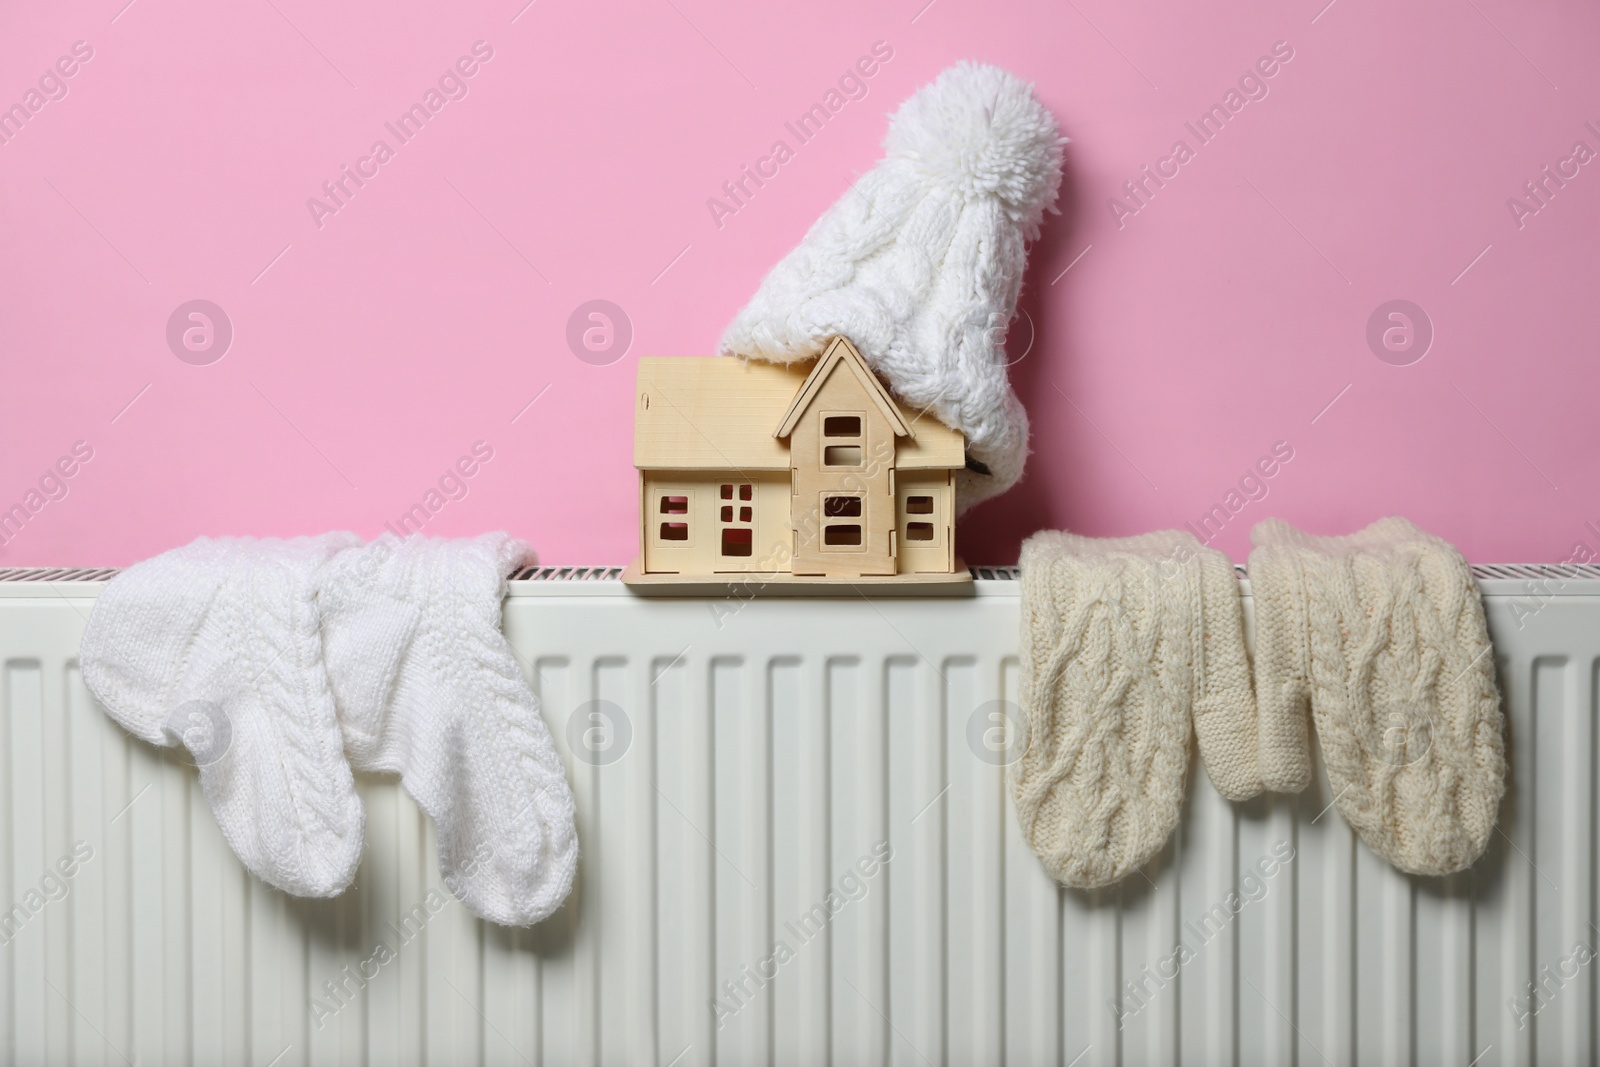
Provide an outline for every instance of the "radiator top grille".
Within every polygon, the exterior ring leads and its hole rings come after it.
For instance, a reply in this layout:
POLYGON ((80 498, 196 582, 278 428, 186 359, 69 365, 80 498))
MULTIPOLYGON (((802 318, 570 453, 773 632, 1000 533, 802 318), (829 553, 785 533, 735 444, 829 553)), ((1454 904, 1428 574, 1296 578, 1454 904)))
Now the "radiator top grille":
POLYGON ((1481 564, 1472 566, 1473 575, 1479 579, 1504 579, 1534 581, 1569 580, 1579 579, 1600 580, 1600 564, 1481 564))
MULTIPOLYGON (((1494 564, 1475 564, 1470 568, 1485 594, 1512 596, 1600 595, 1600 564, 1494 564)), ((119 568, 101 567, 0 567, 0 584, 35 583, 96 583, 108 581, 119 572, 119 568)), ((539 583, 614 583, 620 581, 624 568, 617 566, 538 566, 522 568, 510 576, 511 581, 539 583)), ((1018 566, 971 566, 967 568, 976 582, 1016 583, 1021 578, 1018 566)), ((1241 581, 1248 582, 1248 570, 1243 564, 1235 564, 1235 572, 1241 581)))
POLYGON ((108 581, 118 573, 118 568, 57 567, 55 568, 0 568, 0 582, 75 582, 108 581))
POLYGON ((571 566, 565 567, 543 566, 522 568, 510 576, 510 580, 517 581, 611 581, 620 580, 624 568, 611 566, 571 566))

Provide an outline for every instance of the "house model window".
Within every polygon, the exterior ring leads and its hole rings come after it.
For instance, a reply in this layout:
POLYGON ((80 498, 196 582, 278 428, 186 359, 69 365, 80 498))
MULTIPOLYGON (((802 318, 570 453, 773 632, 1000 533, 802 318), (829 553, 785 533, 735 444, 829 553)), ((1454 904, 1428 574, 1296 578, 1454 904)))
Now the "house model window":
MULTIPOLYGON (((750 557, 753 553, 754 538, 753 521, 753 507, 747 504, 723 504, 719 511, 720 531, 720 554, 724 557, 750 557)), ((737 498, 741 501, 753 501, 753 483, 722 483, 718 494, 721 500, 734 500, 737 487, 737 498)))
POLYGON ((659 537, 661 541, 688 542, 688 526, 686 521, 689 511, 689 497, 685 495, 659 495, 659 511, 662 516, 676 516, 680 518, 667 518, 660 522, 659 537))
POLYGON ((861 494, 838 495, 825 493, 822 498, 823 546, 825 550, 860 550, 864 547, 861 520, 864 510, 864 500, 861 494))
POLYGON ((647 521, 639 570, 646 575, 705 576, 743 572, 829 578, 955 574, 953 545, 954 473, 965 465, 964 438, 927 414, 908 418, 848 339, 834 337, 814 364, 795 366, 725 358, 644 358, 639 363, 634 454, 647 521))
POLYGON ((905 536, 908 541, 927 542, 935 540, 935 526, 931 519, 935 512, 934 500, 932 496, 911 495, 906 497, 904 511, 907 516, 928 516, 929 520, 908 520, 905 527, 905 536))
POLYGON ((823 466, 830 468, 844 468, 859 469, 863 463, 863 417, 858 414, 845 414, 823 413, 821 417, 822 431, 823 466))

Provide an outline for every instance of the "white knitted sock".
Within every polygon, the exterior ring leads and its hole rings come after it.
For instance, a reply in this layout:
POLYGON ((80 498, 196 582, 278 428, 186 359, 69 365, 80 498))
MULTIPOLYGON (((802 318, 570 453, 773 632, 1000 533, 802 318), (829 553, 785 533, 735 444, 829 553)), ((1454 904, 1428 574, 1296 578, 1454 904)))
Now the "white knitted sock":
POLYGON ((1274 519, 1255 527, 1249 571, 1256 608, 1257 674, 1263 712, 1282 719, 1283 752, 1310 777, 1304 707, 1309 702, 1337 808, 1370 848, 1402 870, 1418 874, 1449 874, 1472 865, 1486 846, 1505 787, 1504 725, 1482 604, 1468 565, 1453 546, 1394 516, 1346 537, 1312 537, 1274 519))
POLYGON ((1136 537, 1098 540, 1056 532, 1037 533, 1022 546, 1021 691, 1029 734, 1024 753, 1011 767, 1011 786, 1023 834, 1053 877, 1072 887, 1108 885, 1143 865, 1165 844, 1181 813, 1192 715, 1209 775, 1222 794, 1239 800, 1261 791, 1255 746, 1256 717, 1243 641, 1237 584, 1227 559, 1180 531, 1164 531, 1136 537))
POLYGON ((184 743, 195 756, 203 792, 224 836, 247 869, 270 884, 298 896, 328 897, 340 893, 353 879, 363 847, 364 816, 345 756, 333 698, 324 672, 319 621, 314 601, 316 572, 337 550, 359 541, 349 533, 291 540, 203 539, 124 570, 100 593, 79 651, 84 681, 111 717, 144 741, 165 747, 184 743))
POLYGON ((577 861, 574 800, 537 703, 500 628, 507 575, 529 556, 528 545, 500 533, 463 541, 383 538, 341 555, 326 568, 319 596, 325 620, 325 652, 351 763, 357 770, 399 773, 403 786, 435 823, 440 865, 447 886, 477 915, 505 925, 528 925, 546 917, 562 903, 571 888, 577 861))

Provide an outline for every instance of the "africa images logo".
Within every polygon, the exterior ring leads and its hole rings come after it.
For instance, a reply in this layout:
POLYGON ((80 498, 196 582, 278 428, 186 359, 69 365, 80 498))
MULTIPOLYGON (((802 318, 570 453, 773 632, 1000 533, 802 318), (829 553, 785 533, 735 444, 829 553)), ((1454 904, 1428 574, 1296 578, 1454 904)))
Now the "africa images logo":
POLYGON ((427 87, 419 102, 414 102, 392 122, 385 122, 384 127, 396 143, 392 146, 383 137, 373 141, 367 154, 357 159, 353 168, 347 164, 341 164, 338 176, 322 183, 323 198, 314 196, 307 199, 306 205, 316 229, 323 229, 326 217, 338 214, 365 184, 379 175, 381 168, 395 158, 398 148, 407 144, 450 102, 464 99, 470 91, 469 81, 495 56, 494 48, 482 39, 472 45, 470 56, 462 55, 438 77, 436 85, 427 87))
POLYGON ((795 140, 792 147, 787 137, 775 139, 766 154, 756 159, 753 164, 741 164, 739 175, 723 183, 720 196, 708 197, 706 204, 712 221, 719 230, 724 227, 726 219, 740 212, 767 182, 777 177, 782 167, 796 157, 797 148, 805 145, 819 135, 828 122, 851 102, 864 100, 870 91, 869 82, 895 55, 893 47, 887 41, 879 40, 872 45, 869 55, 863 55, 837 79, 836 86, 826 90, 820 100, 791 121, 783 122, 784 131, 795 140))
POLYGON ((1156 160, 1153 168, 1148 164, 1143 165, 1138 176, 1123 183, 1124 199, 1114 196, 1107 198, 1106 206, 1118 230, 1125 228, 1127 219, 1141 212, 1167 182, 1178 177, 1183 167, 1196 158, 1199 149, 1220 136, 1224 129, 1249 103, 1266 99, 1270 91, 1269 80, 1276 76, 1296 55, 1288 41, 1280 40, 1272 45, 1270 55, 1262 55, 1224 94, 1195 120, 1183 124, 1196 143, 1192 146, 1186 138, 1180 138, 1174 142, 1168 154, 1156 160))

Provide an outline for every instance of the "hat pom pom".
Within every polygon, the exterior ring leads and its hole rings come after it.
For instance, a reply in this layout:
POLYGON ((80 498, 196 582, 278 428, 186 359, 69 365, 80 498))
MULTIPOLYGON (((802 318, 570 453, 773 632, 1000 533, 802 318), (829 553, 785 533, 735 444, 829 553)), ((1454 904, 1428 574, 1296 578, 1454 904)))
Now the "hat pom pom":
POLYGON ((1054 118, 1022 80, 998 67, 965 61, 943 71, 936 80, 905 101, 893 116, 883 145, 888 156, 913 166, 924 180, 955 189, 964 197, 997 197, 1011 220, 1022 227, 1027 240, 1035 239, 1045 210, 1054 210, 1062 172, 1062 137, 1054 118))

